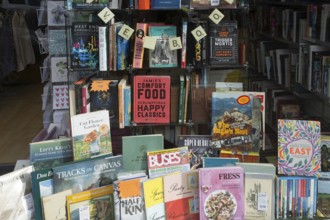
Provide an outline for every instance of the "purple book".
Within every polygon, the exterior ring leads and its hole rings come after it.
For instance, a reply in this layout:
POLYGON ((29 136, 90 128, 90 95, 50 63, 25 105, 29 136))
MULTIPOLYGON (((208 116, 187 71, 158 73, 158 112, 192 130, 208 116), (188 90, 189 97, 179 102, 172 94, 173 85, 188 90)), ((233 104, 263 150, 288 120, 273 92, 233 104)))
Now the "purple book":
POLYGON ((244 219, 244 175, 243 168, 239 167, 217 167, 213 168, 199 168, 199 186, 200 208, 200 220, 219 219, 226 219, 239 220, 244 219))

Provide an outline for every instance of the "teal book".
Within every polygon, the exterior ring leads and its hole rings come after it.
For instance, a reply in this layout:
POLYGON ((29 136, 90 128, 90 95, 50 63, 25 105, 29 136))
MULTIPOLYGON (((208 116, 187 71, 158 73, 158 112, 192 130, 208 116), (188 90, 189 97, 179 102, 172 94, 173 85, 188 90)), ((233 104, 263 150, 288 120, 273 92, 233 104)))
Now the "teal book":
POLYGON ((116 34, 117 52, 117 70, 124 70, 128 67, 129 49, 129 40, 127 40, 121 36, 120 37, 119 32, 125 23, 121 22, 116 25, 116 34))
POLYGON ((203 160, 203 168, 212 167, 221 167, 236 166, 236 163, 240 161, 239 160, 238 158, 229 158, 211 157, 204 157, 203 160))
POLYGON ((124 126, 130 126, 131 124, 131 86, 128 86, 124 87, 124 126))
POLYGON ((123 156, 124 170, 127 171, 148 170, 147 152, 152 151, 164 150, 164 139, 163 135, 159 134, 152 134, 150 135, 146 135, 128 136, 122 137, 123 156))
POLYGON ((65 163, 73 161, 73 155, 71 138, 62 138, 60 139, 56 139, 37 142, 33 142, 29 144, 30 150, 30 159, 31 163, 34 167, 35 170, 38 170, 56 166, 65 163))
POLYGON ((72 193, 81 192, 90 189, 113 184, 113 181, 117 180, 117 174, 123 170, 123 159, 121 155, 116 156, 102 156, 77 162, 67 164, 53 168, 54 175, 53 179, 54 185, 54 193, 60 192, 68 189, 72 189, 72 193))

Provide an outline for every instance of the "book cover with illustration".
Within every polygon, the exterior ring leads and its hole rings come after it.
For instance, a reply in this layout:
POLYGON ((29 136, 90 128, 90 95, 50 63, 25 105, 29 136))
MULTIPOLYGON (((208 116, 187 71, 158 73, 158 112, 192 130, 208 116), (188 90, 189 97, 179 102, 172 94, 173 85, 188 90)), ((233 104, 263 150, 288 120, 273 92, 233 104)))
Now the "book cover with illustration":
POLYGON ((156 42, 156 44, 154 50, 149 50, 149 67, 153 68, 161 67, 159 68, 166 67, 177 67, 178 63, 177 50, 170 50, 169 38, 172 37, 176 37, 177 33, 176 26, 172 25, 150 25, 149 24, 148 29, 149 36, 156 37, 157 37, 156 42))
POLYGON ((133 96, 133 121, 136 123, 170 123, 170 100, 171 96, 170 94, 171 80, 171 76, 142 75, 134 75, 133 96))
POLYGON ((244 175, 243 168, 239 167, 218 167, 216 168, 203 168, 199 169, 199 198, 200 216, 200 220, 228 219, 235 220, 240 220, 244 219, 244 175))
POLYGON ((123 170, 123 164, 122 155, 116 156, 103 156, 82 161, 66 164, 59 166, 53 168, 53 177, 54 191, 55 193, 60 192, 67 189, 72 189, 72 193, 76 193, 99 187, 113 184, 114 181, 117 180, 117 174, 123 170))
POLYGON ((152 220, 157 219, 162 220, 166 220, 165 206, 164 199, 164 188, 163 177, 159 177, 147 180, 142 183, 143 187, 144 198, 145 202, 145 206, 146 220, 152 220))
POLYGON ((67 58, 65 57, 51 57, 51 81, 52 83, 63 82, 67 82, 68 78, 67 63, 67 58))
POLYGON ((72 24, 72 35, 71 52, 70 57, 71 55, 71 67, 75 70, 97 70, 99 63, 99 54, 98 25, 95 23, 81 22, 77 22, 72 24))
POLYGON ((147 152, 148 170, 149 178, 153 178, 165 175, 171 173, 181 171, 181 172, 185 172, 190 170, 190 164, 188 147, 181 147, 177 148, 174 148, 157 151, 151 151, 147 152))
POLYGON ((80 220, 82 215, 87 219, 114 219, 114 212, 113 189, 113 185, 101 187, 77 193, 67 196, 67 214, 68 220, 80 220))
POLYGON ((66 197, 72 194, 72 189, 68 189, 63 191, 46 196, 41 198, 42 202, 42 206, 44 215, 44 219, 51 220, 62 219, 66 219, 66 197))
POLYGON ((86 159, 103 155, 112 154, 112 147, 110 131, 110 123, 109 114, 108 110, 101 110, 93 112, 75 115, 71 117, 72 137, 73 157, 75 161, 86 159))
POLYGON ((33 165, 35 170, 38 170, 50 167, 54 167, 54 166, 72 161, 73 159, 72 143, 71 138, 62 138, 60 139, 55 139, 37 142, 32 142, 29 144, 30 152, 30 156, 29 156, 31 164, 33 165))
POLYGON ((166 219, 171 220, 177 219, 184 220, 199 220, 199 192, 198 183, 199 183, 197 170, 193 170, 191 171, 182 173, 178 173, 164 176, 164 197, 166 213, 166 219))
POLYGON ((123 136, 122 139, 122 146, 123 156, 124 170, 129 171, 148 170, 147 153, 149 151, 156 151, 164 149, 164 138, 162 134, 151 134, 149 135, 145 135, 123 136))
POLYGON ((294 175, 307 176, 318 176, 321 170, 321 130, 319 121, 298 120, 294 120, 278 119, 278 174, 294 175))

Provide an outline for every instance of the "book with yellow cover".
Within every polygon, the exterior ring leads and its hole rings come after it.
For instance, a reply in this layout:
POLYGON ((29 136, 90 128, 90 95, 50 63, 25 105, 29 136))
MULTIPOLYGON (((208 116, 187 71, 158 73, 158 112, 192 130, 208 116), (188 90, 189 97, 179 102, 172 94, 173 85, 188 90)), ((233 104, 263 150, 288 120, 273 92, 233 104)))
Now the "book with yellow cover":
POLYGON ((149 220, 157 219, 158 220, 166 220, 165 208, 164 197, 164 192, 163 177, 156 177, 158 178, 151 179, 143 182, 143 188, 145 203, 146 219, 149 220))

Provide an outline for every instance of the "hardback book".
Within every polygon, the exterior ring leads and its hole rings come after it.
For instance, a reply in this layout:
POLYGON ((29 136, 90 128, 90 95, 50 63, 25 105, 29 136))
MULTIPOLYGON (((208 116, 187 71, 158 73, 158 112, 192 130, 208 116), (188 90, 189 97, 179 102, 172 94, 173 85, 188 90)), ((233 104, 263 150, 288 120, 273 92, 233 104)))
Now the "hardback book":
POLYGON ((195 220, 199 220, 199 198, 198 200, 199 190, 198 183, 199 183, 197 170, 194 170, 182 173, 177 173, 169 175, 165 175, 163 178, 164 190, 164 198, 166 214, 166 219, 195 220))
POLYGON ((172 25, 150 25, 149 24, 148 29, 149 36, 156 37, 157 37, 156 42, 155 49, 153 50, 149 50, 149 67, 153 68, 158 67, 177 67, 178 63, 177 50, 170 50, 169 38, 172 37, 176 37, 177 33, 176 26, 172 25))
POLYGON ((92 76, 84 76, 73 82, 73 85, 70 89, 69 87, 70 105, 70 111, 75 114, 71 114, 71 116, 72 116, 76 114, 81 114, 83 111, 83 94, 82 96, 83 87, 89 83, 92 76), (72 107, 74 106, 75 111, 73 111, 71 107, 72 107))
POLYGON ((199 200, 200 216, 200 220, 217 219, 228 219, 239 220, 244 219, 244 215, 245 211, 244 206, 244 173, 242 167, 217 167, 215 168, 203 168, 199 169, 199 200))
POLYGON ((171 81, 171 77, 163 75, 162 76, 150 75, 134 75, 133 98, 133 119, 134 123, 162 123, 166 124, 170 122, 170 100, 171 96, 170 93, 171 81))
POLYGON ((81 219, 81 216, 91 219, 114 219, 114 212, 113 189, 113 184, 108 186, 100 187, 69 195, 66 197, 67 205, 66 204, 67 210, 67 219, 72 220, 81 219))
POLYGON ((231 158, 213 157, 204 157, 203 160, 203 168, 216 167, 227 167, 236 166, 236 163, 240 162, 238 158, 231 158))
POLYGON ((217 82, 215 83, 216 91, 216 92, 220 92, 235 91, 243 91, 243 83, 241 82, 217 82))
POLYGON ((238 162, 244 162, 259 163, 260 156, 259 152, 249 151, 250 152, 244 151, 236 151, 230 150, 220 149, 220 157, 223 158, 236 158, 240 161, 238 162))
POLYGON ((149 135, 145 135, 123 136, 122 139, 123 161, 124 170, 127 171, 148 170, 147 151, 158 151, 164 149, 164 138, 162 134, 151 134, 149 135))
MULTIPOLYGON (((183 22, 182 20, 182 41, 181 58, 181 68, 186 68, 187 66, 187 42, 188 26, 188 22, 184 20, 183 22)), ((181 6, 183 5, 183 1, 181 1, 181 6)))
POLYGON ((68 78, 67 63, 67 58, 65 57, 51 57, 51 81, 52 83, 63 82, 67 82, 68 78))
POLYGON ((177 146, 180 147, 187 146, 189 151, 190 157, 190 163, 191 169, 197 169, 202 167, 203 159, 203 158, 208 157, 217 157, 219 156, 218 151, 218 149, 212 146, 212 136, 210 135, 178 135, 178 136, 177 146))
POLYGON ((48 196, 42 197, 42 205, 43 209, 44 217, 45 220, 49 220, 66 219, 66 197, 72 194, 72 190, 68 189, 48 196))
POLYGON ((70 52, 71 60, 71 67, 75 70, 98 70, 99 66, 99 53, 98 26, 96 23, 80 22, 76 22, 72 24, 72 33, 71 54, 70 52))
POLYGON ((123 170, 123 164, 122 155, 116 156, 103 156, 73 163, 69 163, 59 166, 53 168, 53 177, 54 191, 55 193, 60 192, 67 189, 72 189, 72 193, 81 192, 90 189, 113 184, 114 181, 117 180, 117 174, 123 170))
POLYGON ((321 170, 321 141, 320 122, 318 121, 297 120, 281 119, 278 122, 278 174, 294 175, 307 176, 318 176, 321 170))
POLYGON ((163 177, 158 177, 151 179, 147 180, 142 183, 143 187, 143 191, 145 203, 145 206, 146 220, 154 220, 152 219, 166 220, 165 206, 164 199, 164 188, 163 177))
POLYGON ((327 135, 321 134, 321 172, 329 172, 330 170, 330 164, 329 160, 330 156, 330 135, 327 135))
POLYGON ((61 29, 62 30, 54 29, 50 29, 48 32, 49 51, 49 55, 52 56, 64 56, 67 54, 66 39, 66 31, 61 29))
POLYGON ((52 104, 53 106, 53 110, 69 109, 69 100, 68 85, 64 84, 55 84, 51 87, 53 88, 53 92, 52 94, 53 100, 52 104))
POLYGON ((55 139, 37 142, 33 142, 29 144, 30 152, 30 156, 29 156, 31 163, 34 167, 35 170, 38 170, 46 168, 53 167, 57 165, 69 162, 73 160, 72 142, 70 138, 62 138, 60 139, 55 139))
POLYGON ((172 0, 168 1, 164 0, 151 0, 151 9, 180 9, 181 7, 181 1, 179 0, 172 0))
POLYGON ((190 166, 189 155, 188 147, 180 147, 178 148, 174 148, 156 151, 151 151, 147 152, 148 170, 149 178, 153 178, 165 175, 171 173, 181 171, 181 172, 185 172, 190 170, 190 166))
POLYGON ((276 168, 273 164, 267 163, 256 163, 242 162, 238 162, 237 161, 236 166, 242 167, 245 173, 257 173, 271 175, 275 178, 276 174, 276 168))
POLYGON ((145 23, 138 23, 136 24, 135 41, 134 47, 133 62, 132 67, 135 68, 141 68, 143 67, 144 53, 144 46, 143 48, 144 37, 146 36, 147 32, 147 24, 145 23))
POLYGON ((228 20, 228 21, 223 20, 218 24, 210 23, 210 29, 209 33, 210 33, 209 39, 210 49, 210 55, 209 59, 210 65, 234 65, 238 64, 238 38, 237 21, 232 21, 228 20))
POLYGON ((185 78, 183 74, 180 74, 180 89, 179 87, 180 92, 179 96, 178 113, 178 122, 179 124, 183 124, 184 114, 184 104, 186 95, 184 94, 186 93, 185 86, 185 78))
POLYGON ((108 110, 102 110, 98 111, 75 115, 71 117, 72 137, 73 157, 76 162, 83 159, 91 158, 112 153, 112 147, 110 131, 110 123, 109 114, 108 110))

